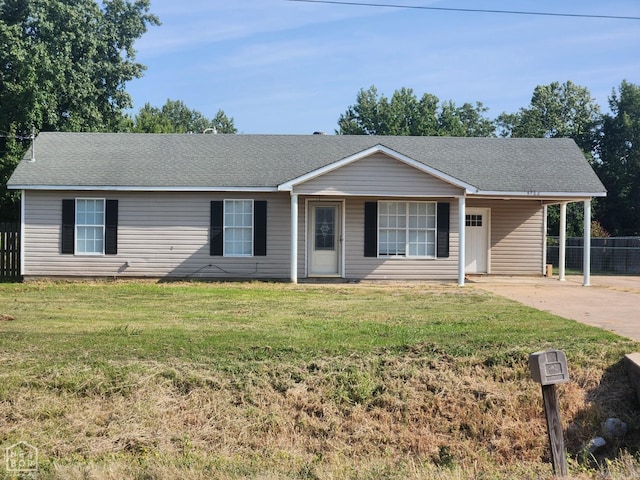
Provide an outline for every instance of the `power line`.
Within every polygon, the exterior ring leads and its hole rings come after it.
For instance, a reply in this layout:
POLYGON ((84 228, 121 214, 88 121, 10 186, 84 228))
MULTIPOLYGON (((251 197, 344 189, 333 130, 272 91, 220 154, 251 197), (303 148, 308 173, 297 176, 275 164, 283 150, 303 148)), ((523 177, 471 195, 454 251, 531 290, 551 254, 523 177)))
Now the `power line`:
POLYGON ((12 134, 8 132, 6 132, 0 131, 0 138, 10 138, 19 140, 23 141, 24 140, 30 140, 34 137, 33 136, 32 134, 26 134, 26 133, 21 135, 17 134, 12 134))
POLYGON ((388 8, 411 9, 439 11, 460 12, 506 14, 562 17, 605 19, 630 20, 640 20, 640 17, 605 15, 581 14, 542 12, 520 11, 460 8, 436 7, 393 4, 382 4, 362 2, 353 2, 333 0, 285 0, 285 1, 306 3, 329 4, 352 6, 359 6, 388 8))
POLYGON ((22 140, 31 139, 31 136, 29 135, 20 135, 4 134, 0 134, 0 138, 7 138, 16 139, 22 141, 22 140))

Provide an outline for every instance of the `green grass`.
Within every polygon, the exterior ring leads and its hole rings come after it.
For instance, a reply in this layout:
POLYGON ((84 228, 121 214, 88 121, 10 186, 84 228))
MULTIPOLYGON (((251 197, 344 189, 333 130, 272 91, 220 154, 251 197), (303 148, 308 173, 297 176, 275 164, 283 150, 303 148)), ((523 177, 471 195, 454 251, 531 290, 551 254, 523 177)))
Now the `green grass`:
MULTIPOLYGON (((0 284, 0 312, 16 319, 0 322, 0 413, 10 420, 0 425, 0 447, 25 439, 41 447, 41 478, 245 478, 416 478, 452 474, 460 478, 475 478, 480 468, 493 478, 538 478, 549 470, 544 458, 544 439, 526 437, 540 426, 538 388, 528 379, 527 358, 530 352, 551 348, 564 349, 578 385, 566 394, 581 398, 568 410, 584 436, 593 433, 601 416, 617 412, 633 424, 635 414, 619 403, 596 399, 599 386, 625 353, 639 349, 638 344, 604 331, 560 318, 472 288, 425 284, 299 285, 260 283, 164 283, 114 282, 0 284), (425 445, 417 436, 433 430, 435 444, 425 445), (527 454, 505 452, 519 443, 527 454)), ((581 463, 578 472, 594 472, 581 463)))
POLYGON ((590 328, 500 298, 476 291, 462 293, 450 288, 409 287, 295 286, 275 284, 166 284, 106 283, 0 285, 0 305, 19 320, 3 324, 0 346, 6 352, 30 350, 35 358, 66 362, 90 352, 92 356, 126 360, 134 359, 163 361, 175 357, 197 361, 228 360, 229 353, 250 359, 262 356, 292 359, 370 351, 377 348, 398 349, 425 342, 454 356, 495 353, 504 350, 561 347, 571 353, 595 353, 602 342, 617 342, 620 338, 598 329, 590 328))

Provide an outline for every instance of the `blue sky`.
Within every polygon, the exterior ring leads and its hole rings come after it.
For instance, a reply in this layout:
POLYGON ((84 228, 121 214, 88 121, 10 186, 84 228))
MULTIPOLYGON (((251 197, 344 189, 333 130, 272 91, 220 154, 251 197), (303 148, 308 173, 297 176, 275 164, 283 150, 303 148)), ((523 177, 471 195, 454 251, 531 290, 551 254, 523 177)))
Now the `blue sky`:
MULTIPOLYGON (((300 3, 280 0, 151 0, 151 9, 164 24, 151 28, 136 44, 137 60, 148 67, 143 77, 126 85, 134 101, 134 113, 146 103, 160 107, 169 99, 182 101, 211 119, 220 108, 234 120, 239 133, 288 134, 308 134, 318 130, 334 134, 339 116, 355 101, 357 92, 373 85, 388 98, 400 87, 412 88, 417 97, 429 92, 442 100, 452 100, 457 104, 480 101, 487 107, 490 118, 528 106, 535 86, 569 80, 588 89, 603 110, 608 110, 608 96, 624 80, 640 85, 640 21, 439 11, 300 3)), ((369 0, 376 3, 455 8, 466 8, 630 16, 640 17, 640 0, 519 0, 369 0)))

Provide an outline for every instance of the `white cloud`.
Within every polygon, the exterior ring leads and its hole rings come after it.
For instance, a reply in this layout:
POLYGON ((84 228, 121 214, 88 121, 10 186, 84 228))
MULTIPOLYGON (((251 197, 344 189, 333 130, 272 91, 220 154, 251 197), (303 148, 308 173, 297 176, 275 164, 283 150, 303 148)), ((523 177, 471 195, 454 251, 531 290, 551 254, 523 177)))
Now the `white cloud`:
MULTIPOLYGON (((625 79, 639 84, 640 68, 637 58, 640 47, 640 33, 635 22, 478 14, 306 4, 281 0, 187 0, 153 0, 151 9, 165 24, 151 28, 136 45, 140 62, 150 66, 143 79, 135 82, 131 90, 137 105, 177 98, 211 116, 219 107, 235 118, 240 131, 289 133, 314 129, 331 130, 340 114, 354 101, 358 90, 375 84, 387 97, 400 87, 411 87, 417 95, 430 92, 442 99, 460 103, 480 101, 490 108, 490 116, 527 106, 535 86, 568 79, 588 88, 604 108, 608 94, 625 79)), ((580 11, 615 8, 586 0, 586 4, 575 0, 564 5, 564 10, 580 11)), ((638 0, 613 0, 618 11, 625 11, 620 5, 634 6, 638 0)), ((540 10, 537 2, 522 0, 521 10, 540 10)), ((460 0, 459 6, 475 7, 472 1, 460 0)), ((425 5, 424 0, 410 0, 416 5, 425 5)), ((447 6, 443 0, 432 4, 447 6)), ((491 8, 492 0, 482 8, 491 8)))
POLYGON ((160 17, 163 24, 160 28, 153 27, 137 44, 139 54, 147 56, 155 56, 173 52, 201 48, 206 45, 235 40, 241 40, 266 34, 287 31, 298 31, 310 26, 357 18, 363 18, 382 14, 378 10, 352 7, 334 8, 337 6, 318 5, 290 2, 282 0, 235 0, 231 2, 195 0, 183 3, 172 0, 157 0, 152 3, 151 11, 160 17))

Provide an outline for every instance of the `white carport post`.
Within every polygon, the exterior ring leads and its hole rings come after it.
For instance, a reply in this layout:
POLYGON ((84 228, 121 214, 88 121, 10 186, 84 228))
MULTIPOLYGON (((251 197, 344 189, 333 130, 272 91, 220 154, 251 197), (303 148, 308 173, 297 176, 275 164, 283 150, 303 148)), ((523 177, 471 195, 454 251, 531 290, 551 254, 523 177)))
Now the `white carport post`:
MULTIPOLYGON (((548 221, 548 209, 547 205, 543 205, 543 227, 542 231, 544 240, 543 245, 542 254, 543 258, 542 263, 542 274, 546 276, 547 254, 547 243, 548 221)), ((549 274, 549 279, 551 276, 549 274)))
POLYGON ((565 274, 566 252, 566 216, 567 202, 560 203, 560 212, 559 243, 559 281, 565 281, 565 274))
MULTIPOLYGON (((26 200, 26 191, 21 189, 20 198, 20 236, 19 240, 20 244, 20 270, 19 275, 24 277, 25 271, 25 222, 26 200)), ((32 149, 34 142, 32 139, 32 149)))
POLYGON ((458 253, 459 260, 458 265, 458 286, 464 286, 465 282, 465 254, 466 238, 465 233, 466 221, 465 223, 466 215, 466 200, 465 196, 461 196, 458 201, 458 208, 459 212, 458 219, 459 242, 458 253))
POLYGON ((583 255, 583 286, 590 286, 590 259, 591 237, 591 200, 584 200, 584 222, 583 255))
POLYGON ((290 279, 291 283, 297 283, 298 257, 298 194, 294 194, 292 190, 291 195, 291 235, 290 258, 290 279))

